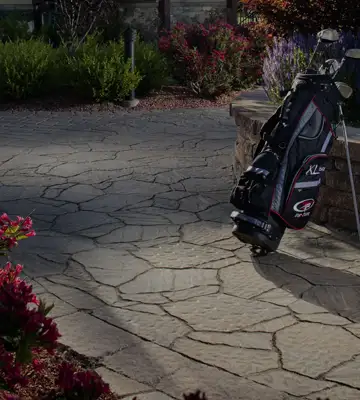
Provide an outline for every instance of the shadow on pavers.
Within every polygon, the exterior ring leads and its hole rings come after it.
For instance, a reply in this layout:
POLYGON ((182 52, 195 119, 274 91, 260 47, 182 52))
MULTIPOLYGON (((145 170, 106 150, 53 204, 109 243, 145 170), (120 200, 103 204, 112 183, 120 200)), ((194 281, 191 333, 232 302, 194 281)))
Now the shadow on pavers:
MULTIPOLYGON (((127 311, 119 305, 115 307, 97 299, 94 287, 94 281, 87 280, 86 276, 77 275, 72 278, 74 283, 53 279, 63 277, 71 280, 72 276, 63 276, 65 272, 73 262, 71 258, 72 254, 93 249, 98 247, 91 238, 73 234, 62 234, 58 232, 52 232, 50 228, 27 240, 22 241, 17 249, 9 255, 13 264, 20 263, 24 265, 24 277, 31 282, 35 293, 49 304, 55 303, 53 316, 58 324, 60 332, 63 336, 63 343, 73 348, 76 352, 96 360, 97 364, 104 364, 113 370, 141 383, 134 383, 134 391, 143 392, 153 391, 160 380, 166 377, 167 381, 171 380, 168 369, 172 367, 178 368, 179 364, 175 363, 181 356, 151 341, 140 333, 139 336, 129 329, 127 321, 122 319, 121 314, 127 311), (174 365, 168 364, 169 358, 174 359, 174 365)), ((29 211, 25 201, 16 205, 4 202, 0 202, 2 211, 7 211, 13 219, 15 215, 26 216, 29 211)), ((34 217, 34 228, 37 232, 37 218, 34 217)), ((102 289, 114 289, 103 284, 102 289)), ((125 392, 121 395, 135 395, 125 392)), ((137 303, 128 301, 129 305, 137 303)), ((131 390, 126 387, 121 390, 131 390)))
POLYGON ((333 267, 316 265, 310 261, 302 261, 295 257, 282 253, 275 253, 264 257, 253 257, 254 266, 257 272, 266 279, 272 282, 278 287, 283 289, 289 292, 296 297, 317 306, 323 307, 332 314, 341 316, 355 322, 360 322, 360 276, 355 274, 360 272, 360 265, 358 270, 354 269, 342 270, 344 261, 332 259, 333 267))
MULTIPOLYGON (((222 127, 209 118, 206 127, 194 110, 194 118, 179 117, 179 124, 174 124, 166 115, 164 123, 163 111, 157 111, 159 122, 154 118, 154 113, 147 113, 146 120, 129 117, 123 133, 122 130, 122 114, 119 119, 98 120, 97 115, 82 117, 70 115, 52 116, 42 112, 37 115, 25 114, 23 124, 27 126, 17 125, 18 114, 9 117, 9 127, 1 126, 1 139, 7 153, 0 161, 5 164, 10 154, 17 158, 12 160, 11 165, 2 165, 3 182, 0 191, 0 210, 8 212, 11 216, 16 215, 25 216, 34 209, 34 229, 39 232, 39 236, 23 242, 11 257, 14 262, 21 262, 25 264, 25 272, 32 278, 39 280, 62 275, 69 265, 72 254, 96 248, 92 239, 80 235, 55 233, 53 229, 54 218, 59 215, 60 204, 49 200, 42 199, 44 188, 69 184, 67 175, 56 176, 48 173, 52 168, 67 163, 80 163, 81 159, 74 161, 73 155, 68 162, 66 156, 70 147, 75 146, 80 153, 90 151, 89 143, 94 142, 99 146, 92 146, 91 150, 98 148, 102 151, 117 152, 116 145, 126 147, 142 141, 155 141, 159 151, 164 151, 164 135, 175 135, 175 145, 171 140, 169 146, 165 143, 166 150, 171 145, 178 152, 177 144, 178 134, 189 128, 189 134, 183 138, 191 142, 193 139, 216 140, 233 140, 233 134, 228 125, 233 123, 227 112, 221 111, 221 116, 226 114, 226 126, 222 127), (57 147, 51 152, 47 152, 47 145, 57 147)), ((95 291, 90 282, 78 275, 79 288, 57 282, 49 291, 59 304, 63 303, 63 308, 55 306, 54 311, 60 314, 58 319, 64 321, 64 330, 60 327, 64 335, 80 345, 74 350, 84 349, 93 357, 99 357, 99 352, 113 358, 113 368, 150 385, 164 375, 171 381, 171 371, 168 370, 170 354, 179 355, 154 343, 150 339, 140 340, 138 336, 129 333, 126 318, 121 317, 122 309, 101 304, 97 307, 91 298, 95 291), (102 315, 96 319, 90 313, 97 308, 102 310, 102 315), (111 336, 118 336, 115 345, 111 346, 111 336), (75 299, 79 292, 85 294, 83 299, 75 299), (141 372, 151 374, 152 378, 141 376, 141 372), (117 354, 111 354, 117 350, 119 357, 115 360, 117 354), (119 368, 128 368, 127 373, 119 368), (62 302, 60 298, 65 298, 67 302, 62 302), (63 296, 61 291, 66 291, 63 296)), ((69 204, 65 211, 76 220, 77 206, 69 199, 69 204)), ((219 207, 216 211, 217 218, 229 220, 228 211, 220 213, 219 207)), ((74 183, 87 184, 79 174, 74 171, 74 183)), ((206 163, 216 170, 218 161, 212 159, 206 163)), ((203 219, 212 219, 213 210, 206 212, 203 219)), ((209 179, 209 190, 220 189, 209 179)), ((33 290, 45 292, 41 285, 36 285, 33 290)), ((213 148, 209 148, 209 158, 216 155, 213 148)), ((217 111, 205 111, 216 119, 217 111)), ((196 145, 200 157, 204 149, 196 145)), ((99 158, 107 163, 108 158, 99 158)), ((92 168, 96 168, 96 160, 92 168)))

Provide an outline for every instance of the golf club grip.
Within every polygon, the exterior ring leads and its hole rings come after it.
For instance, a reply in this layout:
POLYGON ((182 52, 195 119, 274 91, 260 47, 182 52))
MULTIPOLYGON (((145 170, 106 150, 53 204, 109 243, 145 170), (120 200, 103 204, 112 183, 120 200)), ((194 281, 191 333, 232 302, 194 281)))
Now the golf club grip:
POLYGON ((333 79, 339 81, 345 81, 349 78, 350 78, 352 74, 358 74, 360 70, 360 59, 346 58, 344 58, 341 63, 340 67, 339 68, 333 76, 333 79))
POLYGON ((347 67, 346 65, 348 60, 344 59, 343 59, 338 69, 334 74, 332 78, 335 81, 343 81, 343 79, 346 79, 347 75, 347 67))

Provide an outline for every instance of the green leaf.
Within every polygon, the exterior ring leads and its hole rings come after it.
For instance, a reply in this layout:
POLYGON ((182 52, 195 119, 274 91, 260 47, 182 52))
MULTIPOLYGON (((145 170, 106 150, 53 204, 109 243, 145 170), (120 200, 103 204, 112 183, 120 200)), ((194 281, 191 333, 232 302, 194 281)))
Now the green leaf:
POLYGON ((54 307, 55 305, 54 303, 48 306, 46 304, 42 299, 40 299, 40 303, 38 309, 39 312, 45 316, 47 316, 51 311, 54 307))
POLYGON ((18 348, 16 352, 16 361, 21 363, 23 364, 27 364, 31 362, 32 360, 32 353, 31 349, 30 344, 27 338, 23 338, 20 342, 18 348))
POLYGON ((28 239, 28 236, 24 235, 20 235, 15 237, 17 238, 15 239, 19 240, 28 239))
POLYGON ((20 228, 20 226, 10 226, 6 229, 5 234, 15 234, 20 228))

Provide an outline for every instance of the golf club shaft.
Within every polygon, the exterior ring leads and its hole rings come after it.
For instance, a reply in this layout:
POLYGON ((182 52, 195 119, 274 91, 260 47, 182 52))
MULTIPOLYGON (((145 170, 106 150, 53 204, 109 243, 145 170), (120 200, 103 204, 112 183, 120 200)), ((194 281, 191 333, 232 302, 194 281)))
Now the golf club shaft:
POLYGON ((345 148, 348 167, 350 183, 353 197, 354 209, 358 234, 359 239, 360 241, 360 227, 359 214, 357 200, 356 192, 353 175, 350 155, 348 138, 347 133, 342 107, 339 103, 340 115, 344 137, 344 142, 345 148))
POLYGON ((320 41, 318 41, 315 49, 314 52, 311 57, 308 65, 306 69, 307 73, 309 71, 315 58, 315 56, 317 53, 320 45, 320 41))

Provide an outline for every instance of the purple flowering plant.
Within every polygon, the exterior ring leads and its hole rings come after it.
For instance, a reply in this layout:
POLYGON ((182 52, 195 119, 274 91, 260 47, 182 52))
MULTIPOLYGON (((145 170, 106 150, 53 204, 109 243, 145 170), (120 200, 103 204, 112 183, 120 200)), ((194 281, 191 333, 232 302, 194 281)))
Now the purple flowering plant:
POLYGON ((282 98, 281 92, 290 88, 296 74, 304 70, 308 64, 311 53, 310 51, 306 52, 299 46, 297 44, 294 39, 274 38, 272 46, 267 46, 266 51, 266 56, 263 65, 263 77, 264 87, 269 99, 275 103, 281 102, 282 98))
MULTIPOLYGON (((264 88, 270 100, 277 104, 282 101, 282 92, 290 88, 293 80, 297 73, 304 71, 316 46, 316 35, 305 35, 296 34, 289 38, 274 38, 272 45, 267 47, 263 67, 263 73, 262 75, 264 88)), ((319 66, 325 59, 334 58, 340 61, 347 49, 354 48, 360 48, 360 33, 356 34, 349 32, 341 32, 339 41, 330 47, 327 52, 315 60, 315 68, 319 66)), ((347 71, 347 81, 354 90, 354 94, 347 103, 344 111, 348 121, 357 123, 358 117, 357 116, 360 103, 360 71, 358 66, 352 65, 351 70, 347 71)))

